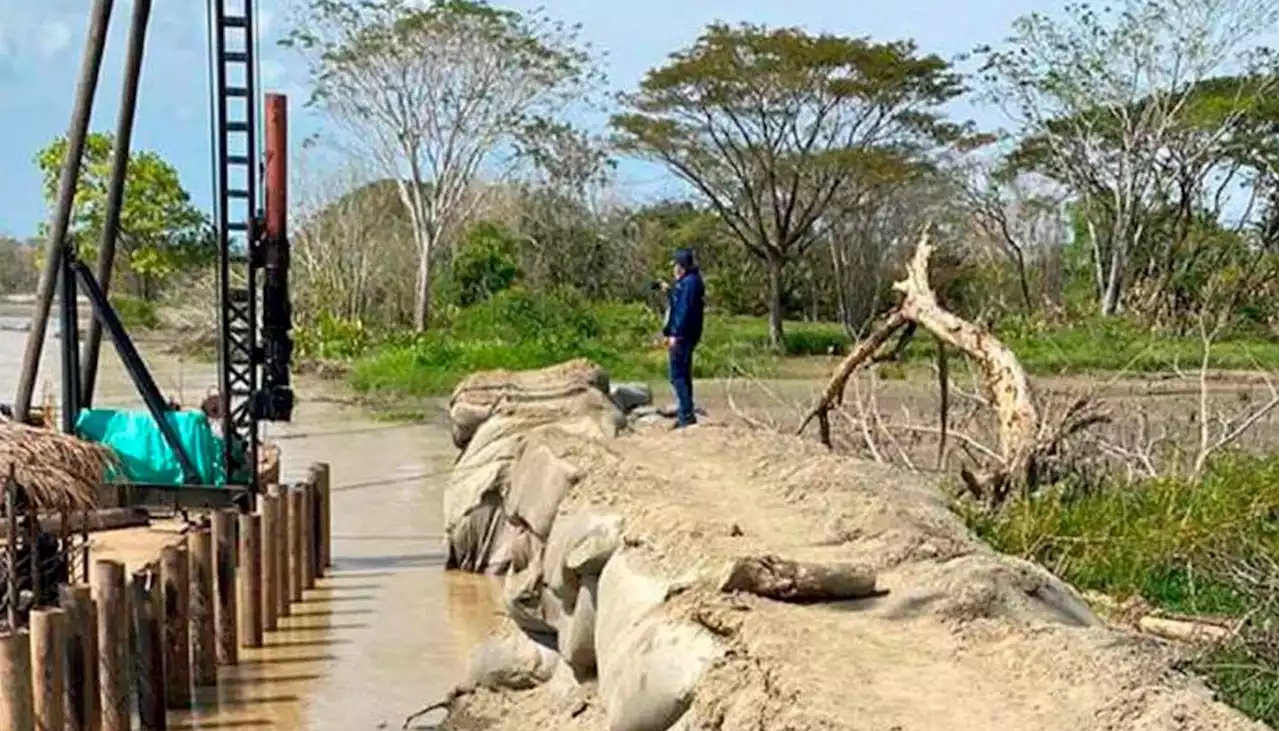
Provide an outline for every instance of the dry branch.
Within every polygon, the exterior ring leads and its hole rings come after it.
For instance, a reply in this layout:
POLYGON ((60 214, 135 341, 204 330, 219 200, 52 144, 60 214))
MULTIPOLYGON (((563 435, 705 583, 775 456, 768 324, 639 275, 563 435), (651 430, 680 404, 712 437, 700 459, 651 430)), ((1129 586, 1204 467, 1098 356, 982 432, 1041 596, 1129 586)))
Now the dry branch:
POLYGON ((1041 457, 1056 455, 1061 441, 1101 419, 1084 404, 1071 406, 1062 419, 1045 428, 1027 374, 1012 351, 984 327, 965 320, 941 307, 929 283, 929 265, 933 247, 926 229, 906 267, 905 277, 892 286, 903 299, 837 367, 822 395, 796 431, 801 433, 813 418, 824 422, 827 413, 841 402, 849 378, 860 367, 876 360, 876 353, 894 333, 905 326, 910 333, 917 325, 932 334, 943 346, 957 349, 978 365, 998 420, 998 458, 986 473, 961 472, 970 492, 993 503, 1002 502, 1015 485, 1034 485, 1039 479, 1041 457))
POLYGON ((876 594, 876 573, 863 567, 846 564, 826 564, 792 561, 775 556, 741 557, 734 562, 725 581, 721 585, 721 590, 727 592, 741 591, 776 600, 795 602, 832 601, 867 597, 876 594))

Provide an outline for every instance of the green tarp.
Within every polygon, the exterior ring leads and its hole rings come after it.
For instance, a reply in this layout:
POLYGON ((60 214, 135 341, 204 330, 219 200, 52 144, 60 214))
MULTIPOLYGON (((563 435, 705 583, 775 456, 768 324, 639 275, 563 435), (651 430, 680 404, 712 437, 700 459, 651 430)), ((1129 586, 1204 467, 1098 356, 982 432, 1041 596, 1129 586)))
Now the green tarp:
MULTIPOLYGON (((86 409, 81 412, 75 429, 81 438, 110 447, 120 459, 120 469, 112 468, 107 476, 107 481, 149 484, 186 485, 180 460, 167 443, 159 426, 148 411, 129 411, 102 409, 86 409)), ((198 474, 198 484, 220 486, 227 484, 222 439, 214 434, 206 417, 201 411, 169 411, 164 416, 172 426, 198 474)))

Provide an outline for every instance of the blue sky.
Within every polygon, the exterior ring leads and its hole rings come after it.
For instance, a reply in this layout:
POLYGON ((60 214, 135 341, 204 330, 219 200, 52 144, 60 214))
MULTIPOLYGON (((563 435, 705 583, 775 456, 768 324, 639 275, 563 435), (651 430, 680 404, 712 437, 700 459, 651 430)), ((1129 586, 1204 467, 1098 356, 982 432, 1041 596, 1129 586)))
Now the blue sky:
MULTIPOLYGON (((541 4, 556 18, 582 24, 585 38, 608 53, 607 70, 613 87, 628 88, 671 51, 691 42, 707 23, 718 20, 801 26, 813 31, 829 31, 881 39, 914 38, 924 50, 951 56, 1003 38, 1015 17, 1033 11, 1055 12, 1062 0, 863 0, 854 3, 829 0, 655 0, 612 2, 605 0, 512 0, 502 4, 524 10, 541 4)), ((89 0, 0 0, 0 203, 0 234, 32 235, 47 213, 32 156, 55 136, 66 131, 86 28, 89 0)), ((158 0, 154 5, 134 136, 135 149, 154 149, 178 167, 184 183, 199 205, 208 209, 210 193, 207 72, 204 0, 158 0)), ((287 14, 287 0, 259 0, 263 50, 261 88, 291 94, 291 136, 295 141, 321 129, 321 121, 303 114, 304 81, 298 61, 274 43, 287 14)), ((114 130, 131 0, 116 0, 92 127, 94 131, 114 130)), ((679 190, 655 168, 624 162, 618 175, 621 189, 637 197, 679 190)), ((994 112, 964 107, 956 110, 990 128, 1003 122, 994 112)))

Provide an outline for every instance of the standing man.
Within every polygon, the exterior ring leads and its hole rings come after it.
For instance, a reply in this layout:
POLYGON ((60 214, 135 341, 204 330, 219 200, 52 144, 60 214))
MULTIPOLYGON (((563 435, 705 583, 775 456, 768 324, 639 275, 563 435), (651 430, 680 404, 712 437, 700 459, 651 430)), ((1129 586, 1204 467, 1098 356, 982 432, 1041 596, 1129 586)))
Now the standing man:
POLYGON ((675 281, 668 291, 668 314, 663 330, 669 354, 669 375, 677 402, 677 429, 697 424, 694 410, 692 365, 693 353, 702 335, 705 291, 703 282, 695 262, 693 249, 681 248, 674 253, 673 258, 675 281))

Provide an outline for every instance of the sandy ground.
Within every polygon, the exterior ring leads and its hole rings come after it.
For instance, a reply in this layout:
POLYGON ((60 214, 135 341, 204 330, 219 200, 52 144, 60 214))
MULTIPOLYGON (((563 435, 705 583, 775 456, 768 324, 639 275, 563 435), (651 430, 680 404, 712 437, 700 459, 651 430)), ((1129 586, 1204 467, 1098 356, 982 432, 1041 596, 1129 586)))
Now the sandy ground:
POLYGON ((90 533, 90 554, 92 560, 111 560, 124 562, 127 574, 143 569, 147 564, 157 560, 162 550, 169 545, 179 545, 185 542, 182 520, 175 518, 152 519, 148 526, 90 533))
MULTIPOLYGON (((1035 565, 996 554, 971 536, 930 483, 885 466, 834 456, 809 441, 709 421, 695 429, 675 433, 655 426, 607 443, 568 438, 560 446, 561 455, 586 471, 560 509, 622 513, 626 520, 624 543, 637 549, 664 576, 708 577, 734 557, 771 554, 794 560, 853 563, 876 569, 883 595, 870 599, 807 606, 723 592, 701 578, 662 607, 662 611, 707 627, 726 645, 727 653, 699 683, 683 728, 728 731, 811 731, 842 729, 911 731, 1007 729, 1057 731, 1230 730, 1262 728, 1215 701, 1204 685, 1171 669, 1178 655, 1169 644, 1105 628, 1074 591, 1035 565)), ((449 728, 598 730, 606 727, 604 713, 589 684, 572 700, 545 688, 529 692, 477 692, 455 709, 449 728)))

